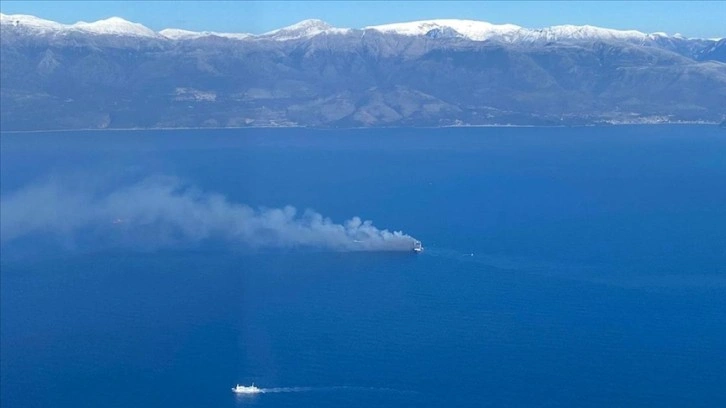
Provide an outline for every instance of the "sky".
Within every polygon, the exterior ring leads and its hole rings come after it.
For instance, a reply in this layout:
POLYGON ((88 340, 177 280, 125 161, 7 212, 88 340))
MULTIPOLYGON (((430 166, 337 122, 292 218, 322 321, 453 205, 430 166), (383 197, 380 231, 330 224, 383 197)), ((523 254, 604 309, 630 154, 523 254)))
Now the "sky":
POLYGON ((717 38, 726 37, 726 1, 477 1, 299 1, 41 1, 21 1, 3 0, 0 4, 0 12, 7 14, 28 14, 64 23, 73 23, 79 21, 93 21, 114 16, 140 23, 156 31, 166 28, 179 28, 198 31, 245 32, 257 34, 296 23, 304 19, 317 18, 339 27, 359 28, 370 25, 438 18, 475 19, 497 24, 510 23, 530 28, 538 28, 560 24, 591 25, 619 29, 634 29, 645 32, 679 33, 688 37, 717 38))

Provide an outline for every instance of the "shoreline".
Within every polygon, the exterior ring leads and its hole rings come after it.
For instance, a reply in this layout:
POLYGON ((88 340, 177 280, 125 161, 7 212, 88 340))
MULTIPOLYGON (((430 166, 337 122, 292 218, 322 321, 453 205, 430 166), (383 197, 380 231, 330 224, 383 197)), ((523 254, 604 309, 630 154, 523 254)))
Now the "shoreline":
POLYGON ((593 127, 634 126, 651 126, 684 125, 719 126, 721 122, 694 121, 694 122, 639 123, 604 123, 569 125, 524 125, 502 124, 464 125, 429 126, 389 126, 369 127, 365 126, 357 127, 325 127, 303 126, 254 126, 232 127, 163 127, 141 128, 110 128, 50 129, 28 130, 0 130, 0 135, 5 134, 59 133, 74 132, 82 132, 155 131, 198 130, 239 130, 248 129, 252 130, 267 129, 299 129, 320 130, 324 131, 329 130, 359 130, 368 129, 372 130, 381 129, 441 129, 464 128, 570 128, 593 127))

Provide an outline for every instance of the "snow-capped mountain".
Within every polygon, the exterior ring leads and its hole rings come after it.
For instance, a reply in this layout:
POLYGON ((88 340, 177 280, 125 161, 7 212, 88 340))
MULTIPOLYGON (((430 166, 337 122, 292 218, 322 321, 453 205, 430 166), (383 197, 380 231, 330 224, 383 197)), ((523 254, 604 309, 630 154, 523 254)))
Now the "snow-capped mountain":
POLYGON ((0 26, 7 29, 11 27, 20 30, 26 30, 28 34, 49 34, 62 31, 68 27, 63 24, 29 15, 7 15, 0 13, 0 26))
POLYGON ((160 38, 161 36, 152 30, 138 23, 131 22, 118 17, 113 17, 93 22, 78 22, 74 24, 63 24, 27 15, 10 15, 0 14, 0 25, 3 30, 7 30, 12 29, 30 34, 59 36, 76 33, 99 35, 131 37, 150 38, 160 38))
MULTIPOLYGON (((216 32, 210 31, 192 31, 174 28, 169 28, 156 32, 141 24, 114 17, 94 22, 80 22, 73 24, 63 24, 27 15, 10 15, 0 14, 0 23, 4 29, 18 31, 30 35, 62 35, 72 33, 177 40, 191 40, 213 36, 239 40, 244 39, 251 40, 260 39, 280 41, 300 40, 326 34, 343 35, 349 34, 362 30, 372 30, 380 33, 408 36, 426 36, 430 38, 446 38, 457 37, 472 41, 483 41, 492 40, 511 43, 524 42, 587 41, 619 41, 638 42, 670 40, 689 40, 677 34, 671 36, 661 32, 648 34, 634 30, 619 30, 590 26, 562 25, 535 29, 522 27, 512 24, 494 24, 482 21, 459 19, 437 19, 369 26, 359 29, 335 27, 321 20, 311 19, 261 34, 216 32)), ((718 39, 702 40, 717 42, 718 39)))
POLYGON ((337 28, 323 21, 315 19, 308 19, 295 24, 268 32, 257 37, 264 38, 280 41, 308 38, 323 34, 347 34, 353 30, 346 28, 337 28))
MULTIPOLYGON (((525 41, 545 41, 550 42, 554 41, 575 40, 615 40, 638 41, 643 41, 649 38, 647 34, 634 30, 617 30, 586 25, 582 26, 568 25, 560 25, 546 28, 533 30, 529 29, 523 29, 518 34, 518 40, 525 41)), ((662 36, 662 33, 657 34, 662 36)))
POLYGON ((159 34, 171 40, 190 40, 213 36, 239 40, 248 40, 263 39, 279 41, 285 41, 309 38, 323 34, 346 34, 352 31, 351 29, 336 28, 325 22, 320 20, 311 19, 302 21, 296 24, 257 35, 248 33, 228 33, 212 32, 208 31, 198 32, 172 28, 161 30, 159 34))
POLYGON ((516 25, 508 24, 497 25, 481 21, 449 19, 441 19, 439 20, 430 20, 372 26, 365 27, 364 30, 373 30, 385 33, 389 33, 408 36, 425 36, 433 30, 449 31, 453 30, 464 38, 475 41, 481 41, 493 38, 497 38, 508 39, 515 35, 522 30, 522 27, 516 25))
POLYGON ((138 23, 133 23, 118 17, 112 17, 110 18, 89 23, 85 22, 79 22, 70 26, 70 28, 92 34, 101 35, 115 35, 124 36, 147 37, 155 38, 159 36, 156 32, 138 23))
POLYGON ((200 32, 178 29, 166 29, 159 31, 159 34, 171 40, 191 40, 208 37, 219 37, 238 40, 246 39, 252 36, 252 34, 244 33, 225 33, 205 31, 200 32))
POLYGON ((571 25, 561 25, 538 29, 530 29, 511 24, 493 24, 481 21, 452 19, 439 19, 390 24, 364 27, 368 30, 373 30, 385 33, 391 33, 408 36, 427 36, 431 37, 433 33, 440 32, 458 33, 459 37, 474 41, 496 40, 508 42, 533 42, 610 40, 643 41, 660 37, 669 37, 664 33, 647 34, 634 30, 618 30, 585 25, 581 26, 571 25))
POLYGON ((726 40, 692 39, 679 35, 566 25, 538 29, 468 20, 429 20, 352 29, 334 27, 320 20, 308 20, 263 34, 197 31, 170 28, 156 32, 144 26, 115 17, 91 23, 62 24, 26 15, 0 15, 3 84, 0 88, 0 126, 9 130, 146 127, 247 126, 443 126, 504 124, 573 125, 605 123, 663 123, 685 121, 722 121, 726 97, 726 40))

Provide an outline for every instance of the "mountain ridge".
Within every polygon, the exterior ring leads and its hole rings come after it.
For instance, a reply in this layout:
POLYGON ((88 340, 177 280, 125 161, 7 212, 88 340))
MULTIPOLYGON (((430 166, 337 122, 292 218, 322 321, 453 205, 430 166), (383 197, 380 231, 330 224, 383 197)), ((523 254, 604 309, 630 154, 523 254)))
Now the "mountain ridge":
POLYGON ((556 26, 548 31, 525 30, 515 25, 500 26, 468 20, 429 20, 400 27, 352 29, 337 28, 319 20, 310 20, 261 34, 240 34, 176 30, 151 33, 125 20, 107 19, 101 22, 66 25, 35 18, 2 15, 0 43, 3 57, 0 63, 0 108, 2 130, 118 128, 289 126, 341 127, 392 126, 569 125, 645 123, 721 122, 726 104, 726 39, 718 41, 618 31, 618 35, 587 26, 556 26))
MULTIPOLYGON (((540 28, 527 28, 512 24, 495 24, 484 21, 463 19, 434 19, 366 26, 361 28, 349 28, 335 27, 319 19, 310 19, 263 33, 196 31, 169 27, 157 32, 139 23, 132 22, 116 16, 91 22, 80 21, 73 24, 64 24, 30 15, 17 14, 11 15, 0 13, 0 23, 11 25, 27 25, 31 27, 42 27, 46 30, 83 30, 98 34, 134 35, 145 37, 164 36, 163 32, 172 33, 179 32, 225 36, 241 39, 253 39, 270 37, 281 32, 291 32, 300 33, 299 36, 288 36, 288 39, 297 39, 307 36, 325 33, 334 33, 345 34, 351 31, 361 31, 372 30, 384 32, 391 32, 402 35, 424 35, 433 28, 451 28, 471 40, 478 41, 488 39, 492 35, 517 35, 522 39, 539 37, 544 40, 553 40, 567 38, 617 38, 652 39, 659 37, 686 39, 679 34, 669 35, 663 32, 657 32, 648 34, 637 30, 622 30, 586 25, 558 25, 540 28)), ((694 37, 687 39, 696 40, 718 41, 723 38, 702 38, 694 37)), ((174 40, 174 36, 166 38, 174 40)))

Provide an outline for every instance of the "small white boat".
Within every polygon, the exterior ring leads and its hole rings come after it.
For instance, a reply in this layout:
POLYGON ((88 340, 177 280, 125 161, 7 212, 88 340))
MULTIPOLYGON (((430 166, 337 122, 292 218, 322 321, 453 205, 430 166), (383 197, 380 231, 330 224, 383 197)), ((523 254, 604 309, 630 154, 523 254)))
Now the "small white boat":
POLYGON ((232 388, 232 392, 239 394, 250 394, 261 393, 263 389, 256 387, 253 382, 251 386, 245 386, 239 385, 239 384, 232 388))
POLYGON ((415 253, 419 253, 423 251, 423 249, 422 245, 420 241, 414 241, 413 247, 412 249, 415 253))

